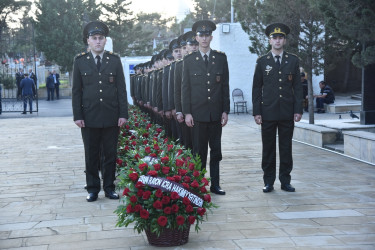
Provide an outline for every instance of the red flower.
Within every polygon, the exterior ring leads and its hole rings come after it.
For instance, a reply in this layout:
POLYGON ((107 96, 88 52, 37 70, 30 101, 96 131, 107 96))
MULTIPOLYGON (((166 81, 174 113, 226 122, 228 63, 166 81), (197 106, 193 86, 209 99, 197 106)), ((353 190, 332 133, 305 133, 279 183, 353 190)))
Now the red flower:
POLYGON ((188 204, 189 206, 191 202, 190 201, 187 197, 184 197, 183 200, 183 204, 187 206, 188 204))
POLYGON ((146 153, 149 154, 151 153, 151 148, 150 147, 146 147, 145 150, 146 153))
POLYGON ((145 187, 143 186, 145 186, 142 182, 138 181, 135 186, 137 189, 141 189, 145 187))
POLYGON ((137 144, 137 142, 136 141, 132 141, 131 145, 136 146, 137 144))
POLYGON ((158 200, 153 203, 153 207, 156 209, 162 209, 162 202, 158 200))
POLYGON ((171 199, 174 200, 178 199, 180 197, 178 193, 176 192, 171 192, 171 199))
POLYGON ((206 209, 204 208, 199 208, 198 207, 197 212, 200 216, 202 216, 206 213, 206 209))
POLYGON ((129 177, 130 179, 135 182, 136 181, 138 180, 138 174, 135 172, 131 173, 130 172, 129 177))
POLYGON ((166 178, 171 181, 175 181, 174 177, 167 176, 166 178))
POLYGON ((135 160, 139 160, 140 159, 140 155, 137 153, 134 157, 135 160))
POLYGON ((173 150, 173 145, 167 145, 167 149, 169 152, 172 148, 173 150))
POLYGON ((178 169, 178 172, 180 176, 185 176, 187 172, 187 170, 185 169, 178 169))
POLYGON ((168 174, 170 170, 170 168, 168 167, 162 167, 162 173, 164 174, 168 174))
POLYGON ((196 188, 200 187, 199 186, 198 182, 195 180, 190 184, 192 186, 190 187, 196 188))
POLYGON ((135 127, 139 127, 139 123, 135 123, 135 125, 134 123, 135 127))
POLYGON ((157 128, 156 130, 159 134, 160 133, 163 131, 161 128, 157 128))
MULTIPOLYGON (((164 227, 167 223, 168 220, 167 217, 163 216, 160 216, 157 221, 160 226, 164 227)), ((194 219, 195 221, 195 218, 194 219)))
POLYGON ((169 159, 169 158, 167 155, 166 157, 162 157, 161 160, 161 162, 165 164, 168 163, 169 159))
POLYGON ((165 138, 163 142, 165 143, 163 144, 167 144, 168 142, 168 138, 165 138))
POLYGON ((117 164, 121 166, 123 162, 121 159, 117 159, 116 162, 117 164))
POLYGON ((148 140, 144 140, 143 143, 143 145, 147 145, 148 144, 148 140))
POLYGON ((142 197, 144 200, 148 200, 151 195, 151 192, 147 190, 147 191, 144 192, 142 197))
POLYGON ((161 198, 163 195, 162 191, 163 190, 159 189, 155 192, 155 196, 159 198, 161 198))
POLYGON ((211 202, 211 198, 210 194, 205 194, 204 196, 204 200, 207 202, 211 202))
POLYGON ((190 216, 189 215, 188 220, 190 224, 194 224, 195 222, 195 216, 190 216))
POLYGON ((181 176, 177 175, 175 175, 174 177, 173 175, 175 182, 179 183, 181 180, 181 176))
POLYGON ((204 186, 200 188, 200 190, 202 193, 206 193, 207 191, 206 187, 204 186))
POLYGON ((195 167, 195 164, 193 163, 189 163, 189 169, 193 171, 195 167))
POLYGON ((193 174, 194 177, 198 177, 200 174, 200 172, 198 171, 194 171, 193 174))
POLYGON ((129 204, 126 209, 127 214, 128 213, 132 213, 133 211, 132 205, 130 204, 129 204))
POLYGON ((149 134, 149 132, 148 134, 147 132, 142 135, 142 136, 146 138, 148 138, 149 134))
POLYGON ((152 170, 150 170, 147 174, 147 175, 155 177, 157 176, 157 172, 152 170))
POLYGON ((172 207, 173 208, 171 208, 173 213, 177 213, 179 209, 179 206, 177 204, 173 204, 172 207))
POLYGON ((163 196, 162 201, 163 204, 166 205, 170 202, 170 197, 166 196, 163 196))
POLYGON ((129 146, 125 146, 124 149, 125 151, 129 151, 129 146))
POLYGON ((142 171, 144 171, 144 169, 148 167, 147 163, 143 163, 139 165, 139 169, 142 171))
POLYGON ((186 212, 189 213, 193 212, 193 207, 190 205, 189 204, 186 208, 186 212))
POLYGON ((178 156, 182 154, 183 150, 182 152, 182 149, 179 149, 178 152, 177 156, 178 154, 178 156))
POLYGON ((183 183, 181 184, 185 187, 183 188, 189 189, 190 188, 189 184, 185 183, 183 183))
POLYGON ((131 127, 128 125, 126 125, 125 128, 128 129, 131 127))
POLYGON ((154 144, 154 146, 153 146, 155 150, 159 150, 161 148, 157 145, 159 144, 154 144))
POLYGON ((185 176, 184 179, 185 184, 186 183, 190 183, 191 182, 191 178, 189 176, 185 176))
POLYGON ((152 157, 156 157, 158 156, 154 153, 151 153, 150 156, 152 157))
POLYGON ((142 189, 139 189, 137 193, 138 198, 139 197, 142 197, 144 192, 142 189))
POLYGON ((185 221, 185 218, 182 216, 177 216, 176 219, 178 225, 183 225, 185 221))
POLYGON ((138 198, 134 195, 130 197, 130 201, 133 203, 136 203, 138 199, 136 199, 138 198))
POLYGON ((165 207, 164 209, 164 213, 168 215, 171 214, 172 210, 171 207, 165 207))
POLYGON ((154 164, 153 166, 156 171, 160 170, 161 166, 160 164, 154 164))
POLYGON ((149 212, 147 210, 143 209, 140 211, 140 217, 144 219, 148 219, 149 217, 149 212))
POLYGON ((176 166, 178 167, 182 167, 184 165, 184 161, 180 160, 181 159, 176 159, 176 166))
POLYGON ((126 187, 123 192, 123 196, 128 196, 128 194, 130 191, 131 190, 127 187, 126 187))
POLYGON ((143 207, 139 204, 137 204, 136 206, 135 204, 134 210, 135 212, 139 212, 142 208, 143 207))
POLYGON ((146 128, 148 131, 150 127, 151 129, 152 124, 150 123, 148 123, 146 127, 146 128))
POLYGON ((204 178, 200 181, 202 181, 203 184, 204 182, 204 186, 207 186, 209 183, 207 179, 205 178, 204 178))

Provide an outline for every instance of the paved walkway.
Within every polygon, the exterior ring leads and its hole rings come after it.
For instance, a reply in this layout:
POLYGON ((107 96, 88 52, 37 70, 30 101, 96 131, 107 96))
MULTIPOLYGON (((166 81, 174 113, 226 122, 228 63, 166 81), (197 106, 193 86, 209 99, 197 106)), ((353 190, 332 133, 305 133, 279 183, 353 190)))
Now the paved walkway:
MULTIPOLYGON (((280 190, 279 182, 275 182, 275 191, 267 194, 262 193, 261 148, 260 131, 250 115, 229 115, 230 122, 223 132, 223 160, 221 166, 222 187, 228 192, 226 196, 213 195, 213 201, 221 207, 209 214, 208 221, 201 225, 202 230, 198 234, 192 229, 188 243, 177 249, 375 249, 375 167, 323 150, 298 143, 293 143, 295 168, 292 173, 292 183, 298 192, 288 193, 280 190)), ((85 183, 83 149, 80 131, 73 123, 70 108, 70 100, 60 100, 53 102, 40 101, 40 113, 22 116, 17 114, 2 114, 0 118, 0 249, 151 249, 144 234, 139 235, 130 228, 115 228, 116 216, 113 212, 119 203, 105 198, 102 191, 97 202, 89 203, 85 200, 86 193, 83 187, 85 183)))

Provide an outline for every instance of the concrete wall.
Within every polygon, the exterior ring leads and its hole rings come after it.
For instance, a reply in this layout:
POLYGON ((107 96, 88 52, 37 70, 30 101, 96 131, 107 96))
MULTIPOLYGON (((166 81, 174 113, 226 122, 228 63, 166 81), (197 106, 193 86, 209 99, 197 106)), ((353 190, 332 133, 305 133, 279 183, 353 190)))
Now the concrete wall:
MULTIPOLYGON (((250 42, 248 34, 243 31, 240 23, 225 23, 223 24, 218 24, 216 29, 213 33, 213 39, 211 43, 211 48, 217 50, 225 52, 227 56, 229 69, 230 82, 230 95, 235 88, 240 88, 244 93, 244 97, 247 102, 248 111, 252 109, 252 84, 256 61, 258 56, 254 54, 251 54, 249 50, 250 42), (229 27, 229 32, 223 33, 223 25, 229 27)), ((231 95, 231 111, 233 111, 233 100, 231 95)))

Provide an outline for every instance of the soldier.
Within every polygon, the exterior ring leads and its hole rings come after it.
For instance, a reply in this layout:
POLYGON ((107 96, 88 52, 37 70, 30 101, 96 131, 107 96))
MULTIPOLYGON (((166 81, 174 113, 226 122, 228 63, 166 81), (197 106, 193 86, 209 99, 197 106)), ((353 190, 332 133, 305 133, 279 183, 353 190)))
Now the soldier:
POLYGON ((136 105, 135 90, 135 82, 136 74, 137 66, 136 64, 133 68, 134 72, 135 73, 130 76, 130 94, 133 101, 133 105, 136 105))
POLYGON ((193 24, 192 30, 197 34, 196 39, 199 43, 199 50, 186 56, 183 61, 182 88, 182 110, 185 117, 185 122, 192 130, 193 153, 198 153, 202 162, 202 169, 206 168, 208 145, 210 146, 210 170, 211 184, 210 191, 217 194, 224 195, 225 191, 220 188, 219 181, 219 164, 222 158, 221 147, 221 141, 222 129, 227 123, 230 109, 229 88, 229 73, 226 55, 222 52, 217 51, 210 49, 210 43, 212 39, 212 31, 216 30, 216 25, 212 21, 206 20, 201 20, 193 24))
POLYGON ((80 127, 85 150, 86 174, 87 191, 88 191, 87 201, 92 202, 96 200, 101 189, 99 175, 100 149, 103 144, 104 161, 103 165, 103 188, 105 193, 105 197, 112 199, 119 199, 118 194, 114 192, 115 171, 117 154, 117 145, 119 132, 119 128, 126 123, 128 118, 127 99, 126 89, 123 68, 119 56, 103 50, 106 43, 106 37, 109 32, 108 27, 103 23, 98 21, 94 21, 87 24, 83 31, 83 42, 89 46, 91 52, 88 52, 77 55, 74 60, 72 98, 72 104, 74 120, 75 124, 80 127))
POLYGON ((269 42, 272 48, 267 54, 258 58, 253 80, 253 90, 252 94, 253 106, 253 114, 256 124, 261 125, 262 141, 263 145, 262 154, 262 164, 264 185, 263 192, 270 192, 274 189, 273 185, 276 178, 276 131, 278 132, 279 138, 279 154, 280 158, 279 179, 281 183, 281 189, 290 192, 294 192, 295 188, 290 184, 291 180, 290 174, 293 168, 292 151, 292 141, 294 126, 294 122, 300 121, 302 116, 302 86, 300 82, 299 60, 297 56, 284 51, 283 47, 286 43, 286 37, 289 33, 290 29, 287 25, 280 23, 275 23, 266 27, 265 33, 269 38, 269 42))
MULTIPOLYGON (((176 119, 180 125, 182 131, 181 139, 184 146, 188 149, 192 149, 191 128, 187 126, 184 120, 184 115, 182 114, 181 97, 181 92, 182 72, 183 60, 178 60, 175 67, 174 82, 174 102, 176 113, 176 119)), ((194 52, 198 50, 199 43, 195 40, 196 33, 189 31, 183 35, 181 39, 185 41, 186 45, 181 47, 181 52, 182 58, 189 53, 194 52)))

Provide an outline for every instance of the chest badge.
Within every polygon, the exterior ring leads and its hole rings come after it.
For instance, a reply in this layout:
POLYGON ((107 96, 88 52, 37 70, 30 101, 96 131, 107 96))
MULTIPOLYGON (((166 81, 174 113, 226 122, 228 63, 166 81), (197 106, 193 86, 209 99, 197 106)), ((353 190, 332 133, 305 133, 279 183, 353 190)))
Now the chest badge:
POLYGON ((114 82, 114 76, 109 76, 109 82, 112 83, 114 82))
POLYGON ((293 75, 290 71, 290 74, 288 74, 288 80, 291 81, 293 80, 293 75))
POLYGON ((269 73, 272 69, 273 68, 269 65, 267 65, 265 70, 267 73, 268 76, 269 74, 269 73))

